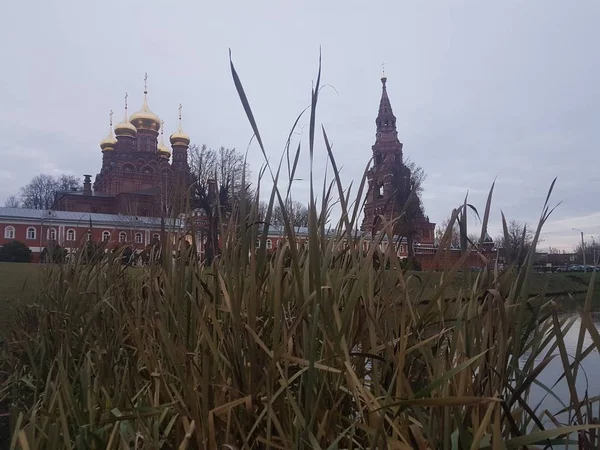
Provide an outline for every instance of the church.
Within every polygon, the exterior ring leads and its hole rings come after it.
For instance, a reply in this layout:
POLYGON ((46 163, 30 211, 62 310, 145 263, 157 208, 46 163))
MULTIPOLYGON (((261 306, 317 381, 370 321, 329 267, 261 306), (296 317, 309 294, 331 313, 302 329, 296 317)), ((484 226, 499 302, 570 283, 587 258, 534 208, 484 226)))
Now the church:
MULTIPOLYGON (((184 222, 194 224, 196 244, 201 258, 205 252, 207 222, 205 213, 200 209, 189 210, 189 205, 182 205, 193 179, 188 162, 190 138, 183 130, 181 105, 179 109, 178 128, 169 137, 170 147, 165 143, 163 122, 149 107, 146 75, 144 86, 142 107, 129 116, 126 93, 123 120, 113 127, 111 111, 108 134, 99 144, 103 164, 93 182, 90 175, 84 175, 84 189, 57 193, 53 210, 46 211, 17 208, 0 208, 0 245, 15 240, 22 241, 31 248, 34 262, 38 260, 44 248, 56 243, 71 251, 87 240, 103 241, 110 245, 128 245, 137 252, 164 236, 163 218, 186 217, 178 226, 177 233, 187 234, 184 222)), ((377 117, 375 143, 371 146, 373 163, 367 174, 368 187, 361 230, 357 232, 364 246, 368 246, 372 239, 387 224, 394 220, 394 242, 388 242, 386 235, 380 245, 384 251, 392 251, 402 258, 408 256, 410 247, 424 269, 437 269, 441 263, 434 258, 438 250, 434 242, 434 225, 424 213, 419 198, 410 194, 417 186, 410 169, 405 162, 402 143, 398 138, 396 120, 387 91, 387 77, 381 77, 382 90, 377 117)), ((268 251, 274 251, 286 241, 284 232, 271 226, 266 244, 268 251)), ((298 228, 296 234, 299 245, 308 238, 308 229, 298 228)), ((471 266, 481 266, 482 262, 476 251, 468 257, 471 266)), ((452 248, 445 263, 458 260, 461 250, 452 248)), ((209 197, 216 197, 218 189, 214 180, 209 180, 209 197)), ((491 240, 484 243, 483 252, 489 255, 493 248, 491 240)))
POLYGON ((61 211, 112 214, 145 217, 162 217, 169 214, 176 199, 181 198, 191 183, 190 168, 188 164, 188 149, 191 139, 182 129, 182 109, 180 104, 179 111, 178 129, 169 137, 171 148, 164 142, 164 123, 148 106, 147 74, 144 80, 143 103, 141 109, 128 116, 127 94, 125 94, 124 119, 113 128, 111 111, 108 135, 99 143, 102 156, 102 166, 92 185, 91 175, 84 175, 83 191, 57 192, 53 209, 61 211))

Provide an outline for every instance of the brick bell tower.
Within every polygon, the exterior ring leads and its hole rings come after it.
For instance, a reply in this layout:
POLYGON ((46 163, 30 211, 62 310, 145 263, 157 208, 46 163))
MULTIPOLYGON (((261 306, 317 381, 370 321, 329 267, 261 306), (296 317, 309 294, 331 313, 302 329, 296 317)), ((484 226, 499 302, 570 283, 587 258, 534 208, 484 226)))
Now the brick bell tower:
POLYGON ((387 78, 384 73, 381 79, 382 85, 382 93, 376 123, 376 141, 372 147, 373 157, 373 167, 367 172, 368 186, 367 200, 364 209, 364 216, 361 230, 374 233, 380 230, 383 224, 382 215, 388 222, 399 215, 410 192, 410 171, 403 163, 403 144, 399 141, 396 126, 396 118, 393 113, 386 86, 387 78))

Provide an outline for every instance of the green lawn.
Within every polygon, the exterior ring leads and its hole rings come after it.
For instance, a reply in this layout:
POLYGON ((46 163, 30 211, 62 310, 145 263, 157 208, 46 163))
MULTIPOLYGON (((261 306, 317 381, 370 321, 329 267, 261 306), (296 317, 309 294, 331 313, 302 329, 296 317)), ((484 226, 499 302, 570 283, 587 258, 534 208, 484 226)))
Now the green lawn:
POLYGON ((39 280, 42 266, 38 264, 14 263, 6 263, 0 262, 0 327, 3 327, 11 318, 12 310, 11 306, 23 301, 27 301, 39 288, 39 280))

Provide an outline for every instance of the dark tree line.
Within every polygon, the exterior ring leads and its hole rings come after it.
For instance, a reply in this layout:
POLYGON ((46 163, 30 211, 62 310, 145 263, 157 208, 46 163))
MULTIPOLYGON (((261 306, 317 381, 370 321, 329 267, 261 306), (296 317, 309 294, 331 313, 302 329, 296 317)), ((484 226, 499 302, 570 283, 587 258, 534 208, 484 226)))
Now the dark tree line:
POLYGON ((39 174, 32 178, 30 182, 20 189, 19 195, 13 195, 8 198, 5 203, 5 207, 21 207, 29 209, 51 209, 54 203, 55 199, 57 193, 63 191, 80 190, 82 185, 80 179, 74 176, 64 174, 56 177, 45 174, 39 174))

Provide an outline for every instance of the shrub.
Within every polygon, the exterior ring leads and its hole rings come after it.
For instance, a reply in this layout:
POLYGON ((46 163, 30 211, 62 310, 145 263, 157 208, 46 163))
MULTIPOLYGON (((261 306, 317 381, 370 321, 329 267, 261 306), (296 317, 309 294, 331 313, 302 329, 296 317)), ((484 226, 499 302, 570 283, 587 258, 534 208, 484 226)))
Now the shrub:
POLYGON ((7 243, 0 247, 0 261, 5 262, 23 262, 27 263, 31 262, 32 257, 32 253, 30 249, 27 245, 22 242, 16 240, 11 242, 7 243))
POLYGON ((44 248, 41 253, 40 258, 42 262, 47 263, 61 264, 65 262, 67 258, 68 252, 65 248, 57 244, 53 244, 49 246, 44 248))

